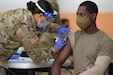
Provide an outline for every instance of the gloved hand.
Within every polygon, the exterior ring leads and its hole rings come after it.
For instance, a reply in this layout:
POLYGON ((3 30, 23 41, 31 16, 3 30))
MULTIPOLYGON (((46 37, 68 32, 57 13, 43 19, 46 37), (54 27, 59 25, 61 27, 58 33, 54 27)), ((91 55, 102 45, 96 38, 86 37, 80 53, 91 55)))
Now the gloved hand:
POLYGON ((66 43, 63 39, 59 38, 58 39, 55 44, 55 45, 59 51, 60 50, 63 48, 66 43))
POLYGON ((16 53, 19 54, 20 54, 24 51, 25 51, 23 47, 19 47, 16 53))
POLYGON ((70 28, 60 27, 58 28, 58 32, 60 36, 60 38, 64 38, 61 36, 64 34, 66 34, 70 32, 70 28))
POLYGON ((15 60, 13 59, 19 59, 20 55, 15 54, 11 56, 10 59, 13 60, 11 59, 15 60))

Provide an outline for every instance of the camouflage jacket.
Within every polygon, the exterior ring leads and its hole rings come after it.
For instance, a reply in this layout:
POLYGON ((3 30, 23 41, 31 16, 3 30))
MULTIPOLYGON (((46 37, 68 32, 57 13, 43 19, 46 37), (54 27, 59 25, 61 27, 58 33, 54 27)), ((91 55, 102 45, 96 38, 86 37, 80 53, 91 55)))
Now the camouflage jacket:
MULTIPOLYGON (((16 52, 17 48, 21 46, 25 46, 24 47, 26 51, 26 52, 33 61, 37 63, 44 62, 45 62, 54 57, 58 51, 54 45, 55 43, 55 39, 53 33, 45 33, 47 32, 40 34, 40 35, 39 37, 36 33, 36 27, 33 16, 32 16, 31 12, 25 9, 14 9, 16 10, 11 10, 3 13, 3 15, 1 21, 2 24, 0 26, 0 60, 1 58, 6 61, 12 54, 16 52)), ((49 31, 57 32, 53 30, 55 27, 57 31, 58 25, 52 25, 51 30, 49 31)))

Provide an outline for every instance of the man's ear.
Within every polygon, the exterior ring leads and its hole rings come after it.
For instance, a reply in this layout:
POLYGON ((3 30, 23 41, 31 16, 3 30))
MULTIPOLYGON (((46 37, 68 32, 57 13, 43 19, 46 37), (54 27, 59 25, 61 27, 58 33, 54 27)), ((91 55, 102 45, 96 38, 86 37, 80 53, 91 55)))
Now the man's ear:
POLYGON ((95 13, 91 14, 92 21, 93 20, 95 20, 97 15, 95 14, 97 13, 95 13))

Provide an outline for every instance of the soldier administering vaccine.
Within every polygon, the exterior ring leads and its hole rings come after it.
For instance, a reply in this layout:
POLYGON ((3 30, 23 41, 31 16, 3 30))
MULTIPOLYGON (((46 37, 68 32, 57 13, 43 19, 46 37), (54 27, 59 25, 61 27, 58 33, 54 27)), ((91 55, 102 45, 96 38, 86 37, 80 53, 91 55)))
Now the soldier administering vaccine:
MULTIPOLYGON (((47 31, 51 31, 52 23, 54 20, 57 14, 52 8, 51 4, 49 2, 42 0, 39 1, 35 3, 31 1, 27 3, 27 6, 28 10, 24 9, 19 9, 11 10, 4 12, 1 19, 0 32, 0 75, 5 75, 5 71, 4 68, 7 68, 6 63, 6 62, 11 55, 17 52, 17 49, 22 46, 24 47, 26 52, 31 59, 36 63, 46 62, 50 59, 55 57, 53 56, 67 43, 62 39, 58 39, 57 43, 56 41, 55 43, 55 37, 52 32, 50 33, 47 31), (37 32, 36 27, 41 28, 42 28, 42 30, 37 32)), ((57 29, 59 33, 64 34, 68 33, 71 30, 67 28, 62 28, 58 26, 54 26, 56 31, 57 29)))

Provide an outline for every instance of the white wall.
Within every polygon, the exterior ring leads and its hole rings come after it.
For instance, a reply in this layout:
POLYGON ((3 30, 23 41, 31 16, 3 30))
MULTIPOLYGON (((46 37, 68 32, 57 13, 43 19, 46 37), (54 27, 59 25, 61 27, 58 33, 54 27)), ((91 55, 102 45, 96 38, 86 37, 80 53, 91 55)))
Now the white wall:
MULTIPOLYGON (((57 1, 59 5, 61 13, 62 12, 75 12, 77 9, 80 3, 84 2, 82 1, 87 1, 85 0, 57 0, 57 1)), ((97 5, 99 9, 99 12, 113 12, 113 0, 89 0, 95 2, 97 5)))
MULTIPOLYGON (((18 8, 26 8, 26 3, 31 0, 5 0, 0 0, 0 12, 3 12, 7 10, 18 8)), ((76 12, 76 11, 78 7, 81 2, 82 2, 86 0, 56 0, 58 3, 60 8, 60 12, 76 12)), ((91 0, 93 1, 97 4, 99 8, 99 12, 113 12, 113 0, 91 0)), ((33 0, 31 1, 35 1, 35 2, 38 0, 33 0)))

